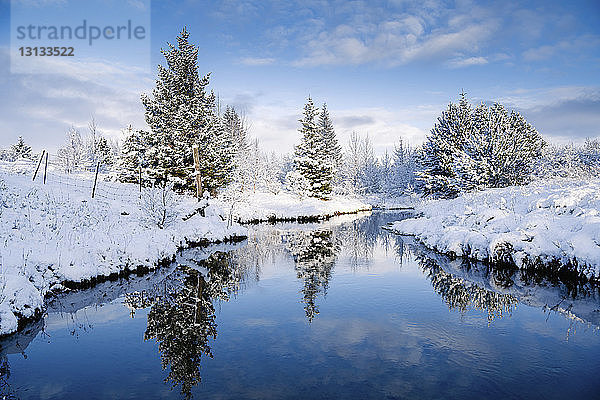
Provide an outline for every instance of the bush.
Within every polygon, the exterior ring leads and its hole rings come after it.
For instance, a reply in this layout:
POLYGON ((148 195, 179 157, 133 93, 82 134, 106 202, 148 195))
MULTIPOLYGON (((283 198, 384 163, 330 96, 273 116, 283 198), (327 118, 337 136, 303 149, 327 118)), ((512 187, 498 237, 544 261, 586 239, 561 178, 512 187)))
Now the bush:
POLYGON ((482 103, 473 109, 462 93, 459 104, 450 103, 447 110, 442 113, 423 146, 419 156, 420 169, 417 173, 418 179, 422 182, 425 194, 443 197, 454 197, 461 192, 477 190, 492 187, 526 184, 530 179, 535 161, 541 157, 545 143, 540 134, 516 111, 509 112, 503 105, 497 103, 489 107, 482 103))
POLYGON ((173 184, 162 182, 150 188, 145 188, 142 192, 140 203, 141 217, 142 222, 151 226, 156 226, 161 229, 167 227, 175 221, 178 216, 177 203, 176 195, 173 191, 173 184))

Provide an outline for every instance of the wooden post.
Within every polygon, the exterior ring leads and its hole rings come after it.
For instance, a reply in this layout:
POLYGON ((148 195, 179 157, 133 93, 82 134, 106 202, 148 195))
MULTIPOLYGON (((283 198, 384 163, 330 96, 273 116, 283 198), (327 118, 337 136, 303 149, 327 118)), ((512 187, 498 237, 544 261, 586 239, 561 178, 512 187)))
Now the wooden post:
POLYGON ((193 149, 193 153, 195 170, 195 176, 197 191, 197 197, 198 201, 200 201, 202 196, 202 183, 200 171, 200 165, 199 150, 197 145, 194 145, 192 149, 193 149))
POLYGON ((93 199, 95 195, 95 191, 96 187, 98 174, 99 170, 100 161, 98 161, 96 166, 95 175, 94 183, 92 193, 91 195, 92 199, 93 199))
POLYGON ((139 190, 141 194, 142 191, 142 168, 140 164, 139 169, 139 190))
POLYGON ((40 167, 46 151, 44 150, 43 150, 41 155, 36 169, 33 176, 32 181, 35 181, 35 179, 37 175, 38 171, 40 167))
POLYGON ((45 158, 45 165, 43 179, 43 184, 47 183, 46 182, 47 173, 48 159, 48 154, 46 151, 45 158))

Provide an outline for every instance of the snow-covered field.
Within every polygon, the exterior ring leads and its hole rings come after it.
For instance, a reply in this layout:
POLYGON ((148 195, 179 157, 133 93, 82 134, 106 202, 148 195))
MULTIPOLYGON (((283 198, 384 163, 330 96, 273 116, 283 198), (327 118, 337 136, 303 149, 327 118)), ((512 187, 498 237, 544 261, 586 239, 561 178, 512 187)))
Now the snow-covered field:
POLYGON ((371 210, 371 205, 358 199, 335 196, 326 201, 306 197, 302 199, 290 192, 281 192, 277 194, 256 192, 248 194, 246 198, 233 204, 224 200, 219 203, 220 207, 227 212, 233 211, 233 219, 242 223, 275 220, 286 220, 307 218, 322 219, 336 215, 352 213, 371 210))
POLYGON ((228 225, 221 210, 211 203, 205 210, 205 218, 197 214, 185 219, 200 205, 193 198, 179 196, 168 200, 170 209, 165 228, 160 230, 152 221, 157 219, 157 210, 149 210, 149 198, 156 199, 161 193, 145 191, 141 196, 137 185, 99 181, 95 198, 91 199, 92 182, 89 176, 62 175, 56 172, 50 173, 45 185, 39 175, 33 183, 31 165, 16 165, 12 163, 0 163, 0 299, 0 335, 16 331, 18 318, 31 317, 42 310, 45 295, 62 287, 61 283, 67 281, 79 282, 139 267, 155 268, 160 262, 173 258, 178 249, 194 242, 219 241, 235 237, 246 236, 247 229, 236 224, 228 225))
POLYGON ((545 182, 536 182, 526 186, 491 189, 481 192, 463 195, 455 199, 434 201, 417 208, 418 217, 396 222, 389 227, 396 233, 414 235, 428 246, 442 252, 484 260, 495 260, 512 261, 519 267, 525 267, 534 262, 547 263, 557 261, 565 265, 570 262, 575 269, 589 277, 600 277, 600 178, 586 181, 560 180, 545 182))

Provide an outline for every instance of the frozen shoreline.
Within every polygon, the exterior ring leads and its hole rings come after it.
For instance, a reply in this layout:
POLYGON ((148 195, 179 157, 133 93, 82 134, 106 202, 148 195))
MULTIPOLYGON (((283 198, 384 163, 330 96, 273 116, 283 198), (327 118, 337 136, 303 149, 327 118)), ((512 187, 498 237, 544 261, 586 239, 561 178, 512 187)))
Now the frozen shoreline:
POLYGON ((393 223, 388 229, 400 234, 413 235, 429 247, 443 253, 467 257, 483 261, 514 263, 517 267, 524 268, 552 264, 562 267, 567 266, 570 270, 596 280, 600 275, 600 178, 586 181, 560 180, 533 183, 526 186, 486 190, 482 192, 466 194, 454 199, 434 201, 416 208, 417 217, 393 223))

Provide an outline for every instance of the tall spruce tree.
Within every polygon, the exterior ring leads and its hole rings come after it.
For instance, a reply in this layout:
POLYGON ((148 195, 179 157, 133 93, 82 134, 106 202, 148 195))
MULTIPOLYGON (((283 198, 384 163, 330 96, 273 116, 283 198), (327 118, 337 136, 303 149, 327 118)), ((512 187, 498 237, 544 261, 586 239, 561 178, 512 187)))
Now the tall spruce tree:
POLYGON ((200 78, 197 64, 198 48, 189 42, 189 33, 185 27, 177 38, 177 46, 168 43, 168 49, 160 50, 166 61, 166 66, 158 65, 158 77, 152 98, 142 94, 142 102, 146 109, 145 117, 152 133, 147 143, 150 147, 146 153, 149 174, 155 179, 166 179, 174 181, 177 188, 190 190, 194 188, 193 160, 192 145, 199 145, 200 155, 200 167, 204 188, 214 191, 228 182, 232 166, 231 141, 227 136, 222 122, 217 112, 214 92, 207 93, 210 73, 200 78))
POLYGON ((324 103, 319 118, 318 125, 322 138, 322 143, 325 159, 328 165, 326 172, 331 173, 331 176, 326 178, 333 182, 339 175, 342 162, 342 156, 341 149, 336 136, 333 124, 330 118, 326 103, 325 105, 324 103))
POLYGON ((304 118, 298 121, 302 124, 299 131, 302 134, 301 143, 295 147, 295 155, 294 162, 296 171, 301 175, 308 186, 305 188, 311 197, 326 198, 331 192, 331 187, 333 174, 331 165, 328 161, 327 153, 324 147, 324 140, 316 120, 318 112, 310 96, 304 108, 304 118))

